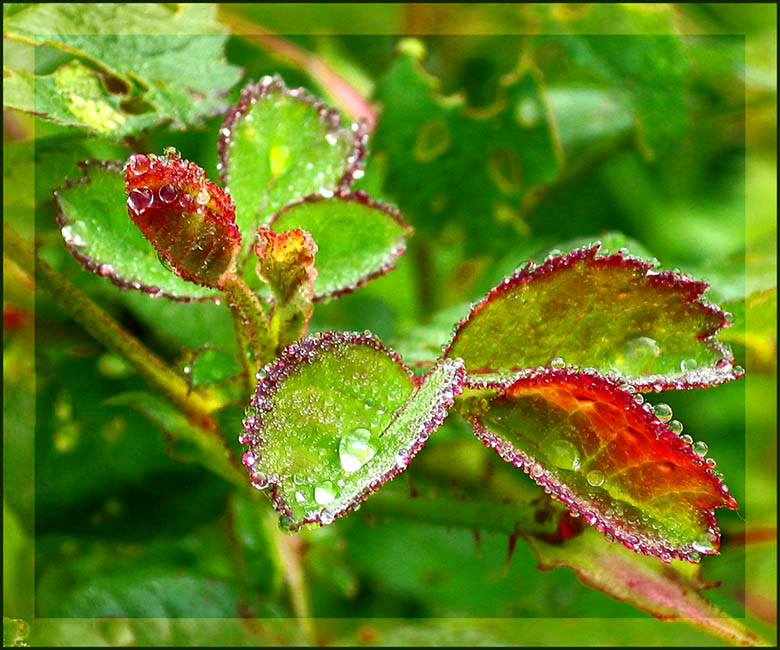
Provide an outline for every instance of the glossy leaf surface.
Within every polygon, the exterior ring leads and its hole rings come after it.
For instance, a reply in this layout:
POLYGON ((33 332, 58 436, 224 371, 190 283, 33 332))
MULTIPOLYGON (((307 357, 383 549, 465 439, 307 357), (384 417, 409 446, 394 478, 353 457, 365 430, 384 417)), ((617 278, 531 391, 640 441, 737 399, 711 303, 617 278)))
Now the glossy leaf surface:
POLYGON ((619 252, 606 256, 598 256, 599 246, 595 245, 549 259, 539 267, 532 263, 520 269, 488 293, 459 325, 445 356, 463 358, 470 372, 506 372, 516 369, 565 364, 594 368, 603 374, 613 374, 644 390, 666 390, 714 385, 737 378, 742 372, 734 369, 732 353, 713 336, 728 323, 722 310, 701 300, 706 284, 672 272, 654 270, 650 264, 619 252))
POLYGON ((328 199, 315 195, 289 205, 274 216, 270 225, 277 232, 300 228, 311 234, 318 247, 316 260, 317 276, 314 283, 314 297, 321 299, 338 295, 362 286, 365 282, 394 268, 396 259, 405 251, 405 243, 412 230, 403 220, 399 211, 385 204, 373 201, 364 193, 340 192, 328 199))
POLYGON ((294 530, 304 523, 329 524, 337 517, 354 508, 379 486, 405 469, 413 456, 423 447, 427 439, 441 424, 456 395, 461 392, 464 373, 461 361, 441 361, 423 379, 415 380, 397 355, 385 349, 376 338, 368 334, 328 332, 310 337, 290 346, 274 364, 267 367, 249 407, 241 442, 250 445, 242 460, 249 470, 253 485, 259 489, 269 488, 276 509, 282 512, 284 525, 294 530))
POLYGON ((737 508, 735 501, 702 456, 708 451, 697 442, 692 445, 677 435, 667 423, 671 418, 671 409, 639 403, 635 394, 622 388, 617 381, 570 370, 529 371, 494 398, 473 401, 468 409, 478 439, 530 475, 533 479, 602 532, 621 541, 627 547, 669 561, 673 556, 697 563, 702 555, 717 553, 720 538, 712 509, 723 506, 737 508))
POLYGON ((119 287, 139 289, 153 296, 164 296, 178 300, 201 299, 217 295, 217 291, 190 283, 178 277, 161 263, 154 248, 128 216, 121 163, 92 161, 82 165, 85 175, 82 179, 67 182, 65 186, 54 191, 54 195, 58 216, 66 246, 86 268, 109 279, 119 287))
POLYGON ((250 246, 256 228, 266 223, 271 215, 292 200, 316 192, 331 195, 342 184, 349 185, 362 164, 366 137, 362 125, 342 125, 338 112, 323 105, 300 88, 288 89, 280 77, 263 77, 259 82, 244 89, 236 106, 229 112, 221 129, 219 145, 221 176, 236 204, 236 221, 250 246))

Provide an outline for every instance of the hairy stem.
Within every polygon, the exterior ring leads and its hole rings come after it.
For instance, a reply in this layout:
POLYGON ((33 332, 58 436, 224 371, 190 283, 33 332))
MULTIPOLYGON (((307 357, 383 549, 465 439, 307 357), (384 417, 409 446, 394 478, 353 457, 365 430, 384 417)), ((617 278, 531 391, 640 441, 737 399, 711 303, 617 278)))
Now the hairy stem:
MULTIPOLYGON (((250 377, 250 382, 256 372, 257 368, 274 359, 276 345, 271 332, 267 315, 260 301, 243 279, 237 274, 232 274, 227 276, 222 288, 226 296, 234 321, 234 327, 245 334, 237 334, 239 344, 243 345, 244 339, 248 339, 250 343, 255 365, 250 377)), ((241 349, 242 356, 245 350, 241 349)))
POLYGON ((127 359, 144 379, 160 391, 202 429, 215 433, 217 426, 209 414, 223 405, 220 397, 201 390, 191 391, 185 379, 121 326, 72 283, 34 253, 31 245, 27 245, 5 221, 3 228, 5 252, 29 275, 34 275, 37 286, 46 291, 61 308, 85 328, 88 333, 109 349, 117 352, 127 359))

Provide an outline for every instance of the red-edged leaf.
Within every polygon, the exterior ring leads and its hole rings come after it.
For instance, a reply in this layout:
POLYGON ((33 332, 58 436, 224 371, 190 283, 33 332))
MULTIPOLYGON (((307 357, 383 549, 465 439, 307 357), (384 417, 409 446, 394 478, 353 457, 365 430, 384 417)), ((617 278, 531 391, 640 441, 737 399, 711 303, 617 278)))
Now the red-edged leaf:
POLYGON ((457 328, 445 356, 463 358, 470 373, 502 372, 542 366, 555 367, 566 365, 597 369, 601 374, 619 377, 643 390, 660 390, 711 386, 737 378, 744 372, 734 368, 731 352, 714 337, 718 330, 729 325, 722 309, 705 303, 702 295, 709 285, 669 271, 654 271, 652 265, 619 252, 598 257, 599 244, 550 258, 540 266, 529 263, 488 293, 457 328))
POLYGON ((462 361, 442 360, 425 377, 415 378, 396 354, 389 351, 371 334, 328 332, 307 338, 288 347, 277 361, 265 369, 244 421, 245 429, 238 441, 250 447, 243 457, 253 485, 260 489, 268 488, 276 509, 285 514, 284 525, 293 530, 306 523, 327 524, 360 504, 370 493, 405 469, 413 456, 423 447, 428 437, 441 425, 456 395, 460 394, 465 376, 462 361))
POLYGON ((676 562, 669 566, 628 551, 599 537, 594 531, 586 531, 581 535, 562 543, 551 543, 530 536, 526 539, 539 560, 539 569, 544 570, 566 567, 573 569, 583 583, 618 600, 627 602, 662 620, 682 620, 699 627, 731 644, 743 646, 768 645, 765 641, 752 632, 738 619, 731 618, 702 595, 701 591, 718 585, 703 581, 699 566, 676 562))
POLYGON ((163 157, 152 155, 136 154, 130 157, 124 169, 128 212, 133 221, 156 249, 161 258, 168 262, 177 275, 192 282, 209 287, 221 287, 225 275, 234 271, 241 246, 241 236, 235 224, 235 210, 232 200, 219 186, 207 179, 204 170, 197 165, 184 159, 173 149, 168 149, 163 157))
POLYGON ((666 422, 672 416, 669 407, 655 409, 662 412, 659 418, 650 405, 640 403, 641 397, 620 387, 616 380, 566 369, 558 370, 527 371, 492 399, 474 399, 466 409, 478 438, 504 458, 529 474, 534 480, 603 533, 614 537, 630 548, 668 561, 674 557, 696 562, 702 554, 715 554, 719 547, 719 534, 713 509, 721 506, 738 507, 728 490, 696 450, 707 452, 703 445, 693 445, 676 435, 666 422))

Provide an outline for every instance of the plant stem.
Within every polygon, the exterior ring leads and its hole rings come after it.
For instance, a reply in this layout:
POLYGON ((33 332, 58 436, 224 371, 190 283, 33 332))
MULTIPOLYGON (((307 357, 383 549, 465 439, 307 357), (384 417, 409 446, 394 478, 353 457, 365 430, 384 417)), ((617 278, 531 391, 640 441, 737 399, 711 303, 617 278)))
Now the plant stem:
MULTIPOLYGON (((280 575, 284 577, 290 592, 291 605, 309 645, 316 645, 316 636, 304 571, 302 565, 302 540, 299 536, 291 537, 279 531, 277 515, 273 510, 268 509, 264 514, 263 527, 266 539, 269 543, 271 555, 280 575)), ((275 576, 273 586, 277 591, 280 586, 279 581, 275 576)))
POLYGON ((36 285, 45 290, 62 309, 85 328, 88 333, 109 349, 116 351, 127 359, 144 379, 162 392, 194 422, 202 429, 215 433, 217 426, 209 414, 223 405, 221 399, 202 390, 191 391, 185 379, 123 328, 72 283, 34 253, 31 245, 26 244, 14 230, 4 221, 3 231, 5 252, 29 275, 34 275, 36 285))
MULTIPOLYGON (((226 277, 224 284, 221 288, 225 292, 234 322, 234 327, 245 334, 237 334, 239 345, 244 345, 248 337, 256 366, 251 373, 250 382, 258 368, 274 359, 276 343, 273 339, 270 329, 268 318, 260 301, 252 290, 238 274, 234 273, 226 277)), ((242 364, 245 350, 242 350, 242 364)))

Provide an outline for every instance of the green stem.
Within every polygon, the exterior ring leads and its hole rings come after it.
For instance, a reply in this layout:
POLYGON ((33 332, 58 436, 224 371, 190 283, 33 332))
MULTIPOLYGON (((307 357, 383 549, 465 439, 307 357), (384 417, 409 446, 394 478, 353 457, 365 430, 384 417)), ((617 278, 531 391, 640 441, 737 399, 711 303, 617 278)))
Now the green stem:
POLYGON ((277 573, 272 584, 273 589, 278 592, 281 586, 279 579, 283 576, 289 590, 292 608, 309 645, 316 645, 316 633, 311 612, 311 606, 302 563, 302 540, 299 536, 291 537, 279 531, 277 514, 269 509, 265 514, 263 525, 264 534, 269 544, 269 550, 273 561, 277 568, 277 573))
POLYGON ((252 290, 240 276, 234 273, 227 276, 222 289, 226 296, 234 321, 234 327, 246 333, 239 336, 239 343, 245 337, 249 339, 256 367, 252 372, 251 377, 253 378, 257 368, 274 359, 276 344, 271 333, 268 318, 260 301, 252 290))
POLYGON ((200 390, 191 391, 185 379, 149 350, 85 295, 73 284, 36 255, 33 251, 5 221, 3 229, 5 251, 26 273, 34 276, 36 284, 50 295, 54 301, 92 336, 109 349, 117 352, 126 358, 146 381, 163 393, 200 427, 208 431, 216 432, 216 425, 209 414, 223 405, 219 397, 200 390))
POLYGON ((384 490, 373 495, 362 508, 362 512, 376 516, 383 516, 452 527, 509 534, 552 534, 556 532, 558 524, 558 516, 545 517, 543 522, 536 522, 536 516, 541 506, 537 503, 504 503, 458 500, 441 496, 434 498, 419 496, 411 499, 407 493, 400 493, 384 490))

